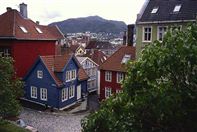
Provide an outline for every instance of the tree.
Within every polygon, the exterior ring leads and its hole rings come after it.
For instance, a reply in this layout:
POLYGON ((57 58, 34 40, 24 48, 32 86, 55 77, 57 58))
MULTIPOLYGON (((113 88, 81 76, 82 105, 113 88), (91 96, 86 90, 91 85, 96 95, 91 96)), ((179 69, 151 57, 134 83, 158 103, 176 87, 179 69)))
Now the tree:
POLYGON ((18 115, 20 110, 20 106, 18 101, 17 98, 22 96, 22 91, 23 83, 19 79, 15 77, 15 74, 13 66, 13 61, 11 58, 5 57, 0 57, 0 117, 5 117, 14 116, 18 115))
POLYGON ((131 62, 128 64, 127 77, 123 84, 124 93, 114 96, 102 103, 101 107, 99 111, 90 115, 82 121, 82 125, 83 131, 91 132, 92 131, 126 131, 139 132, 156 131, 183 132, 187 131, 189 132, 197 130, 197 24, 193 23, 184 31, 180 31, 176 30, 172 32, 167 33, 162 43, 156 41, 148 46, 143 50, 143 54, 141 58, 135 62, 131 62))

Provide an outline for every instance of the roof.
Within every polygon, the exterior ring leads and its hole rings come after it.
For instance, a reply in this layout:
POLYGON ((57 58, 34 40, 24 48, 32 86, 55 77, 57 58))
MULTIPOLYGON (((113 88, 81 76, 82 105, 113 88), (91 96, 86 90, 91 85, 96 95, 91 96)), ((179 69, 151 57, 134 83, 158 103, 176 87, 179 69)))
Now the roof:
POLYGON ((100 69, 104 70, 115 71, 125 72, 126 68, 125 70, 125 64, 122 64, 123 57, 126 55, 131 55, 131 60, 134 60, 135 58, 135 47, 129 46, 122 46, 122 47, 109 57, 100 67, 100 69))
POLYGON ((78 73, 78 77, 80 81, 87 80, 89 77, 85 71, 82 67, 80 67, 78 73))
POLYGON ((95 64, 97 66, 99 65, 93 61, 93 60, 88 57, 84 57, 78 56, 76 57, 80 64, 84 62, 86 60, 88 60, 95 64))
POLYGON ((52 77, 58 86, 64 85, 63 84, 62 80, 61 80, 57 77, 55 73, 57 72, 61 72, 65 66, 66 65, 67 65, 69 60, 73 57, 74 57, 74 58, 79 66, 78 77, 79 75, 79 80, 85 80, 89 78, 85 71, 84 70, 78 62, 74 55, 70 54, 65 54, 61 56, 52 56, 54 55, 48 56, 40 56, 41 59, 44 64, 52 77))
POLYGON ((70 48, 75 54, 76 50, 81 46, 79 44, 74 44, 76 45, 70 45, 69 49, 70 48))
POLYGON ((101 41, 93 40, 91 41, 87 44, 87 45, 85 49, 112 49, 116 48, 114 45, 106 41, 101 41))
POLYGON ((63 34, 60 31, 56 26, 45 26, 37 24, 34 22, 32 20, 23 18, 21 14, 16 10, 15 9, 11 9, 1 15, 0 16, 0 39, 10 39, 29 40, 56 40, 64 38, 63 34), (21 29, 22 26, 25 29, 21 29), (26 32, 22 31, 24 30, 28 31, 26 32), (39 30, 41 31, 39 34, 39 30), (38 30, 37 30, 36 28, 38 28, 38 30))
POLYGON ((197 12, 197 0, 149 0, 148 4, 145 9, 144 12, 142 12, 141 16, 142 17, 137 20, 137 23, 144 22, 151 22, 158 21, 156 22, 167 21, 175 21, 192 20, 196 20, 197 12), (176 12, 173 12, 174 9, 176 5, 181 5, 180 11, 176 12), (153 9, 153 8, 158 7, 158 11, 157 9, 156 13, 151 13, 153 9))
POLYGON ((87 51, 85 55, 82 56, 87 57, 94 61, 94 62, 100 66, 108 57, 101 51, 99 50, 95 50, 91 51, 87 51))

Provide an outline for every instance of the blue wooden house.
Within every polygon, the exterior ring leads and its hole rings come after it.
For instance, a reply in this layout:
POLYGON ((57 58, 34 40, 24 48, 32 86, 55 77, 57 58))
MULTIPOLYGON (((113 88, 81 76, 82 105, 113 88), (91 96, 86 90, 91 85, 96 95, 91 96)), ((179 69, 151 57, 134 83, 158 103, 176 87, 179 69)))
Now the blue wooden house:
POLYGON ((24 90, 25 88, 25 94, 24 96, 26 100, 37 103, 45 105, 47 105, 51 107, 59 109, 63 109, 75 103, 79 100, 81 100, 84 95, 87 95, 87 81, 89 77, 88 76, 77 60, 73 54, 65 54, 61 56, 40 56, 24 78, 25 85, 24 90))

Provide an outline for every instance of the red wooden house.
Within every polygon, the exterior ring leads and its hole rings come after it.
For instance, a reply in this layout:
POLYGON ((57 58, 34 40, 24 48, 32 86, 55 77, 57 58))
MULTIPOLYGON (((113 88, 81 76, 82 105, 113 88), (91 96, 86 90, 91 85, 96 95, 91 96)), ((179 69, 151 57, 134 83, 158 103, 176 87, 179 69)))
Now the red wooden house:
POLYGON ((122 46, 122 47, 109 57, 100 67, 100 100, 105 99, 109 97, 113 94, 118 93, 122 91, 121 87, 121 83, 124 78, 126 73, 125 64, 130 60, 134 60, 135 58, 135 47, 131 46, 122 46))
POLYGON ((13 57, 14 61, 15 61, 14 66, 18 77, 24 77, 24 76, 28 70, 33 64, 38 57, 40 54, 40 56, 51 55, 55 55, 56 51, 56 46, 58 43, 60 39, 64 38, 62 34, 58 29, 57 27, 53 27, 45 26, 40 25, 27 18, 23 17, 17 10, 9 8, 7 8, 7 12, 3 13, 0 17, 0 56, 9 56, 13 57))

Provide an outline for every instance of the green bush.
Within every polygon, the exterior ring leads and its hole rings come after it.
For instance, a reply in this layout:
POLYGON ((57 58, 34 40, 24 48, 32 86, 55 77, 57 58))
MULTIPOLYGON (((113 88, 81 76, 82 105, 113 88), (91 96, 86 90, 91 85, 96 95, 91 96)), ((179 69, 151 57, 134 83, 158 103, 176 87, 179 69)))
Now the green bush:
POLYGON ((197 24, 193 23, 184 31, 176 31, 167 33, 162 43, 157 41, 146 47, 141 58, 135 62, 131 62, 128 65, 128 75, 123 84, 124 93, 112 97, 103 103, 99 111, 90 115, 82 121, 82 125, 83 131, 88 132, 96 131, 100 132, 102 131, 113 132, 118 131, 145 132, 149 131, 188 132, 192 132, 197 130, 197 58, 197 24))

